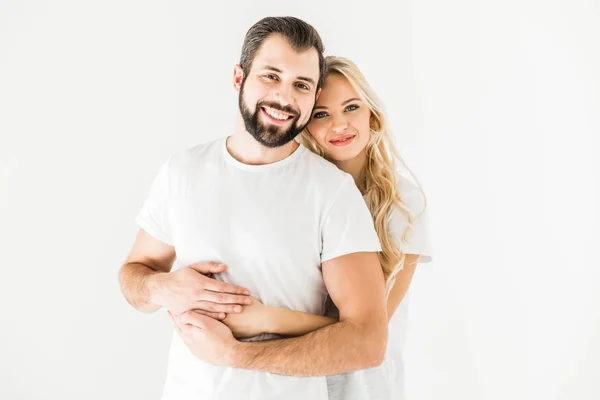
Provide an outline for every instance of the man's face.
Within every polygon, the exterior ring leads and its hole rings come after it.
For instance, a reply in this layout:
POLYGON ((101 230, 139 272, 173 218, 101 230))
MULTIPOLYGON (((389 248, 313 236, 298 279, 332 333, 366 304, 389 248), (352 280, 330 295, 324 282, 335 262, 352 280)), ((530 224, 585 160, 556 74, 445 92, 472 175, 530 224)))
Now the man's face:
POLYGON ((239 66, 236 67, 234 81, 241 79, 239 99, 240 111, 244 121, 246 130, 260 143, 267 147, 280 147, 291 141, 299 134, 309 121, 311 112, 315 104, 316 88, 319 76, 319 60, 317 50, 313 48, 299 53, 290 46, 285 39, 278 35, 271 35, 264 42, 256 54, 250 71, 243 75, 239 66))

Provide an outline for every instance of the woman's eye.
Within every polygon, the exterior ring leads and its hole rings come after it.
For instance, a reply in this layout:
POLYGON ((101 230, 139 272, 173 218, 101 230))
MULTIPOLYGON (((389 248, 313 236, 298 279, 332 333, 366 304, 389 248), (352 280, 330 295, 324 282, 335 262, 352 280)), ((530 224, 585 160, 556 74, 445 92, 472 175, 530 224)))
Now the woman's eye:
POLYGON ((357 105, 349 105, 346 109, 346 111, 353 111, 359 108, 359 106, 357 105))
POLYGON ((313 117, 314 118, 318 119, 323 118, 328 115, 327 114, 326 112, 318 112, 314 114, 313 117))

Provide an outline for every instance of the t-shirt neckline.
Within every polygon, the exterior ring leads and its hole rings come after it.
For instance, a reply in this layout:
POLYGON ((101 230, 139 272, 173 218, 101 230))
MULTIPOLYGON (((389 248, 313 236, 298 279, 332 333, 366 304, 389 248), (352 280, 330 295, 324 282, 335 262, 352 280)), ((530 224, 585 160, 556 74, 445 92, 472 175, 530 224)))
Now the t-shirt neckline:
POLYGON ((295 161, 307 149, 300 143, 298 147, 294 152, 284 159, 272 163, 259 165, 252 165, 243 163, 235 159, 229 152, 226 145, 227 140, 230 136, 223 138, 220 145, 222 154, 225 161, 239 169, 250 171, 261 172, 281 168, 295 161))

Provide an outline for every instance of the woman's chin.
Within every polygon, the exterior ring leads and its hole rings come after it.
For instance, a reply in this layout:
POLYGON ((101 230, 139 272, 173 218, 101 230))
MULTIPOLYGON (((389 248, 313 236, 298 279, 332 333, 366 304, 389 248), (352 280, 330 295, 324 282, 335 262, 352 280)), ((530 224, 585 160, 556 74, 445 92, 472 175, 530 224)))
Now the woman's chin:
POLYGON ((350 154, 338 154, 330 152, 329 152, 327 153, 326 154, 326 158, 332 162, 345 162, 351 160, 356 157, 350 154))
MULTIPOLYGON (((344 149, 336 148, 327 148, 325 152, 326 158, 331 161, 338 162, 342 162, 349 161, 357 157, 361 150, 354 148, 342 148, 344 149)), ((333 146, 328 146, 331 147, 333 146)))

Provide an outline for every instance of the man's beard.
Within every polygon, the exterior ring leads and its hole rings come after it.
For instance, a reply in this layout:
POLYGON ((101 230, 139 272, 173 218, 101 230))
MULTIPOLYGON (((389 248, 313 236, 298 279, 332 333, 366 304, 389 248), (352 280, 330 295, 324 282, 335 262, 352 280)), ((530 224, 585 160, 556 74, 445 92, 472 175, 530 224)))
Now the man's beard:
POLYGON ((301 114, 290 106, 283 107, 277 103, 262 101, 257 102, 254 113, 251 113, 244 100, 244 83, 243 81, 239 95, 239 107, 247 132, 251 134, 258 142, 266 147, 275 148, 280 147, 288 143, 292 140, 304 129, 308 122, 301 126, 296 125, 301 114), (291 121, 289 128, 273 125, 265 126, 260 119, 261 107, 267 107, 293 115, 291 121))

